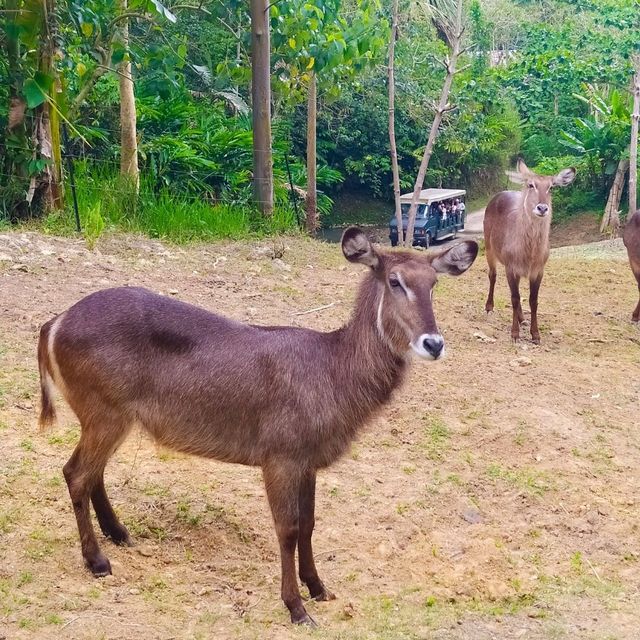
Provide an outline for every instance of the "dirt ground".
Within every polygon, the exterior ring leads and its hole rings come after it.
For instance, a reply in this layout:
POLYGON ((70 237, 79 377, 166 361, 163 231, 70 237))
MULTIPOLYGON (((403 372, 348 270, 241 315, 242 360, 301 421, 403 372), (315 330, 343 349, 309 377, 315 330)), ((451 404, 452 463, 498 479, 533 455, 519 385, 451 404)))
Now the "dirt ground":
POLYGON ((130 549, 102 541, 115 575, 97 581, 83 568, 73 513, 61 471, 79 435, 75 418, 67 409, 59 411, 59 424, 46 434, 37 432, 38 386, 35 347, 39 325, 89 292, 112 285, 140 285, 253 323, 301 325, 321 330, 335 329, 348 318, 362 268, 345 262, 338 246, 297 238, 181 248, 137 237, 106 237, 90 252, 80 240, 52 238, 33 233, 6 233, 0 239, 0 638, 84 639, 281 638, 490 640, 576 638, 595 640, 638 639, 640 624, 640 436, 640 330, 629 321, 638 293, 620 243, 612 243, 596 255, 553 252, 541 290, 542 346, 510 343, 510 304, 504 275, 498 281, 495 313, 485 316, 486 266, 482 255, 468 273, 457 279, 442 278, 434 295, 437 319, 448 345, 448 358, 435 364, 415 363, 407 384, 379 419, 367 427, 344 459, 318 477, 315 549, 320 575, 338 597, 334 602, 307 605, 322 630, 293 629, 279 597, 279 558, 259 470, 179 455, 157 447, 140 434, 132 434, 107 467, 106 484, 115 506, 138 544, 130 549), (302 315, 296 313, 332 304, 329 308, 302 315))
POLYGON ((601 241, 603 237, 599 230, 600 222, 598 215, 592 212, 574 215, 558 224, 553 226, 550 239, 552 247, 560 247, 572 245, 578 245, 601 241))

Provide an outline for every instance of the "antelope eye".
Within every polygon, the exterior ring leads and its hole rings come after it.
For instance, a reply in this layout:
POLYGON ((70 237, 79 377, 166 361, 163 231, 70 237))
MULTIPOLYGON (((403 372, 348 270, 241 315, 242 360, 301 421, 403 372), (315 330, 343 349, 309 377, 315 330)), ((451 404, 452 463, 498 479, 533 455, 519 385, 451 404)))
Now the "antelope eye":
POLYGON ((533 184, 535 183, 529 182, 528 184, 528 188, 531 189, 533 189, 535 185, 533 184))
POLYGON ((390 287, 395 288, 401 288, 401 285, 399 281, 396 276, 391 276, 389 279, 389 283, 390 287))

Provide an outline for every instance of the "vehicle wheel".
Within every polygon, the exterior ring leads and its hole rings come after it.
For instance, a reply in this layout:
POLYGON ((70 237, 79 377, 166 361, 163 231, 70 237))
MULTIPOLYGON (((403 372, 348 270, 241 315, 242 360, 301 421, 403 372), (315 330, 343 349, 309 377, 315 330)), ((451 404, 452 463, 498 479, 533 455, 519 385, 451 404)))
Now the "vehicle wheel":
POLYGON ((390 238, 391 244, 392 247, 396 247, 398 244, 398 240, 399 239, 391 237, 393 238, 390 238))
POLYGON ((425 238, 424 245, 425 249, 427 249, 430 247, 431 241, 431 237, 428 233, 425 238))

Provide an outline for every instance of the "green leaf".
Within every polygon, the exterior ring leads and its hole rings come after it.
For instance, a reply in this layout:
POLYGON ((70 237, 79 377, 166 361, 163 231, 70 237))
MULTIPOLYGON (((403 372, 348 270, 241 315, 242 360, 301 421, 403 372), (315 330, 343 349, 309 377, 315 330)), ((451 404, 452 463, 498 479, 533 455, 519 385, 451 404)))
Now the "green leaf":
POLYGON ((112 64, 116 65, 121 63, 124 59, 126 53, 126 49, 120 45, 119 46, 115 46, 111 56, 111 60, 112 64))
POLYGON ((30 78, 24 82, 23 89, 23 94, 26 99, 28 108, 32 109, 37 107, 46 101, 46 94, 36 82, 34 79, 30 78))
POLYGON ((151 0, 151 2, 159 14, 164 16, 168 20, 173 23, 176 23, 177 20, 175 15, 166 7, 158 0, 151 0))

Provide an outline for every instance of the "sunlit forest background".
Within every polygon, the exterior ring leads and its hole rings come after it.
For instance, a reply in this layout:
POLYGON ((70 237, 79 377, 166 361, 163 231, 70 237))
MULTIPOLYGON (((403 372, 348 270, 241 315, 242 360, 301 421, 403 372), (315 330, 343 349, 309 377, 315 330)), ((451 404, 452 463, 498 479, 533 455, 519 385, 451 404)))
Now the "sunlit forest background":
MULTIPOLYGON (((317 82, 318 208, 322 225, 341 219, 384 220, 394 210, 389 148, 387 75, 392 3, 369 0, 281 0, 270 5, 273 163, 275 204, 272 216, 260 216, 252 202, 252 155, 250 25, 249 2, 208 0, 167 3, 145 0, 5 0, 0 15, 0 216, 5 224, 37 218, 56 231, 73 225, 69 171, 72 162, 78 205, 86 226, 98 234, 105 225, 179 239, 241 235, 258 230, 267 232, 296 227, 304 216, 309 85, 312 74, 317 82), (134 81, 138 177, 123 178, 121 79, 128 68, 134 81), (43 140, 42 105, 48 105, 53 133, 50 140, 43 140), (59 169, 59 184, 52 194, 50 184, 59 169)), ((569 165, 578 167, 577 183, 555 197, 559 217, 585 211, 602 212, 616 178, 620 197, 615 208, 624 210, 630 134, 632 56, 640 41, 640 11, 636 0, 472 0, 464 5, 465 44, 424 185, 463 187, 475 201, 505 186, 505 171, 519 155, 536 171, 550 173, 569 165)), ((400 0, 395 58, 395 121, 402 192, 412 189, 442 84, 447 44, 430 9, 434 3, 400 0)))

